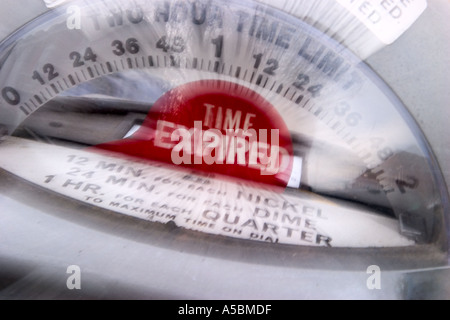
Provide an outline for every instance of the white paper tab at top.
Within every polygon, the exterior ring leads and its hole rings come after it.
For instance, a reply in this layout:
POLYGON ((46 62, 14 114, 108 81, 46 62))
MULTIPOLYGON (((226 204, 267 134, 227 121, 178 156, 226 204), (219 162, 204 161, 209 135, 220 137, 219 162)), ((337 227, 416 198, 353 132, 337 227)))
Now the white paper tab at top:
POLYGON ((44 0, 45 5, 49 8, 53 8, 60 5, 70 1, 72 0, 44 0))
POLYGON ((391 44, 398 38, 414 23, 427 7, 427 0, 335 0, 354 15, 385 44, 391 44))

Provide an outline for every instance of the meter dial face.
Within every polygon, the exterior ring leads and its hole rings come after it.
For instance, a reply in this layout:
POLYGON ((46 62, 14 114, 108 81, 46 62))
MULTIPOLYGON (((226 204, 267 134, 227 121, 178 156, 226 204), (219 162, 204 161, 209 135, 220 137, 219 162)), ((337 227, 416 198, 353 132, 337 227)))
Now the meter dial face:
POLYGON ((98 208, 148 221, 150 225, 168 224, 192 237, 207 234, 212 242, 234 237, 244 244, 252 241, 264 245, 297 248, 310 246, 356 248, 381 247, 408 248, 442 241, 447 200, 442 187, 438 168, 424 138, 398 99, 367 66, 343 47, 298 19, 253 1, 74 1, 51 11, 31 22, 2 43, 0 49, 0 123, 2 134, 0 161, 3 182, 18 179, 50 194, 82 202, 94 210, 98 208))

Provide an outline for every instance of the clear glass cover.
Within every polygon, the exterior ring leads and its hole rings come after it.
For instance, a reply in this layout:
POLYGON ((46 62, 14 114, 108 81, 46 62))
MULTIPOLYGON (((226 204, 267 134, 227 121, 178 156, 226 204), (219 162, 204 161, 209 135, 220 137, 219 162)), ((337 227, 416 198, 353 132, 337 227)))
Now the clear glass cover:
POLYGON ((87 221, 93 216, 105 221, 127 217, 125 225, 145 223, 148 233, 177 241, 198 241, 218 246, 227 252, 259 248, 284 252, 292 260, 299 251, 315 255, 319 264, 322 254, 348 259, 349 254, 363 255, 372 250, 395 266, 395 260, 416 264, 409 254, 441 260, 446 251, 446 215, 449 211, 447 195, 438 166, 420 130, 397 97, 366 65, 345 48, 304 22, 270 7, 249 1, 213 1, 73 1, 37 18, 0 45, 0 99, 0 178, 1 192, 22 202, 45 207, 50 200, 55 207, 73 211, 71 219, 87 221))

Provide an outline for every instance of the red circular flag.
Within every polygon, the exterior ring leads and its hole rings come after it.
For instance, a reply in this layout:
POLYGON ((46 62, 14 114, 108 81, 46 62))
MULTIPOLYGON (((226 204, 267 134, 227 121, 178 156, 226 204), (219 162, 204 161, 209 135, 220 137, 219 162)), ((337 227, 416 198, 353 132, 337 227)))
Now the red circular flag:
POLYGON ((219 80, 203 80, 185 84, 168 91, 152 106, 141 128, 129 138, 96 146, 96 148, 120 153, 145 159, 159 161, 170 164, 247 180, 286 187, 289 180, 292 168, 292 159, 293 149, 289 131, 280 115, 272 105, 255 91, 235 83, 219 80))

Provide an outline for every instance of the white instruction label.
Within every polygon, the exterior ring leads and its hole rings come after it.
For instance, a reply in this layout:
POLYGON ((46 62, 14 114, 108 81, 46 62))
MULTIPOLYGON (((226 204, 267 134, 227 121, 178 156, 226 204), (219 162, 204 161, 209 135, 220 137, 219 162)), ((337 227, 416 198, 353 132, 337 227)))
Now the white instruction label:
POLYGON ((25 140, 10 137, 0 144, 0 167, 32 183, 60 194, 98 207, 157 223, 173 223, 179 227, 205 233, 249 240, 305 246, 368 247, 407 246, 415 244, 398 233, 398 220, 349 207, 341 206, 307 194, 299 197, 256 185, 240 183, 197 174, 189 171, 177 170, 159 164, 81 150, 77 150, 25 140))
POLYGON ((340 4, 350 11, 354 15, 385 44, 391 44, 398 38, 414 23, 427 7, 427 0, 335 0, 340 4))

